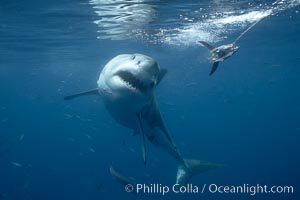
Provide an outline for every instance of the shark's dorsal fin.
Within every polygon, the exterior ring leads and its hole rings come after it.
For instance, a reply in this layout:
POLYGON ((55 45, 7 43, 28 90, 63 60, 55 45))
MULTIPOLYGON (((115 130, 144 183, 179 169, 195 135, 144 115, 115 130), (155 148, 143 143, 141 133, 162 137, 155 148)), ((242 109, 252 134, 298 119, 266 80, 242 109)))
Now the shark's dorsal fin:
POLYGON ((158 75, 157 82, 156 86, 157 85, 158 85, 166 74, 167 73, 167 69, 161 69, 158 75))
POLYGON ((141 134, 140 133, 141 141, 142 149, 142 153, 144 164, 145 166, 146 164, 146 150, 145 139, 145 135, 144 128, 142 123, 141 114, 137 114, 138 121, 140 126, 141 134))
POLYGON ((214 47, 206 42, 204 41, 197 41, 200 43, 211 51, 212 49, 213 51, 214 47))
POLYGON ((214 62, 211 69, 209 76, 210 76, 215 72, 218 67, 219 62, 214 62))
POLYGON ((64 100, 67 100, 75 98, 81 96, 93 94, 98 94, 98 88, 94 89, 91 90, 85 91, 78 93, 77 93, 70 95, 64 97, 64 100))

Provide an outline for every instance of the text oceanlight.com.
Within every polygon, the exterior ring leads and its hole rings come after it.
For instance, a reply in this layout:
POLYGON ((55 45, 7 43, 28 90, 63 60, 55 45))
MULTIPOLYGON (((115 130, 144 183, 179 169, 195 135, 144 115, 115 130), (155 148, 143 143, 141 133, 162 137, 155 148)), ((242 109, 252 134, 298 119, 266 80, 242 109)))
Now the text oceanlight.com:
POLYGON ((183 185, 175 184, 170 186, 161 184, 137 184, 135 185, 129 184, 125 186, 125 192, 133 192, 139 194, 158 194, 165 195, 169 193, 188 194, 202 194, 206 193, 217 194, 247 194, 252 196, 259 194, 294 194, 294 186, 272 186, 256 184, 256 185, 243 184, 239 185, 233 185, 229 186, 214 184, 204 184, 200 186, 199 185, 189 184, 183 185))

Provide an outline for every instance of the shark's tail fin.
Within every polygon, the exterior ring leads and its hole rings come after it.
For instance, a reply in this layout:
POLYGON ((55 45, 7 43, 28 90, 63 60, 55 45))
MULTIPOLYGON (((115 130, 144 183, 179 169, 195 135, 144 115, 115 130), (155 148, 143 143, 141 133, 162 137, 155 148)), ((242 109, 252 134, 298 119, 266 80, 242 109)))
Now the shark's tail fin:
POLYGON ((223 167, 225 165, 213 163, 202 161, 194 159, 184 159, 184 163, 178 166, 177 176, 176 183, 180 185, 184 185, 187 184, 190 179, 191 178, 196 175, 215 168, 223 167))

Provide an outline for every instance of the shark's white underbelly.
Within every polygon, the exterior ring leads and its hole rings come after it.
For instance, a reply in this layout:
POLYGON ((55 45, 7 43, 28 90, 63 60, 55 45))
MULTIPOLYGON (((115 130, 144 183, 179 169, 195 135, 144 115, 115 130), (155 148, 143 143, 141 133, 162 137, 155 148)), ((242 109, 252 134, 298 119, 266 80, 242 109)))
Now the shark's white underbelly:
POLYGON ((138 128, 137 114, 136 110, 132 109, 135 107, 125 102, 116 101, 112 102, 110 101, 106 101, 105 104, 106 107, 109 112, 114 119, 115 120, 120 124, 126 127, 134 130, 138 128))

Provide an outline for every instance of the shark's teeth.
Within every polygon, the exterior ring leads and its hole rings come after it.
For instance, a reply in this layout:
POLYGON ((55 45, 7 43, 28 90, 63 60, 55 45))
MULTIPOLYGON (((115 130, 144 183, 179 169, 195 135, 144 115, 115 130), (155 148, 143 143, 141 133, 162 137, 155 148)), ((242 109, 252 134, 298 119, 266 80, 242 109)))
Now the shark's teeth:
POLYGON ((130 82, 124 81, 122 78, 122 80, 126 85, 128 87, 131 89, 138 90, 137 88, 133 86, 130 82))
POLYGON ((119 71, 116 75, 120 77, 120 78, 126 85, 129 89, 133 89, 134 90, 143 92, 147 90, 148 86, 145 84, 140 80, 134 76, 134 75, 127 71, 119 71))

